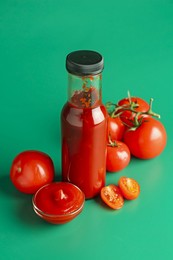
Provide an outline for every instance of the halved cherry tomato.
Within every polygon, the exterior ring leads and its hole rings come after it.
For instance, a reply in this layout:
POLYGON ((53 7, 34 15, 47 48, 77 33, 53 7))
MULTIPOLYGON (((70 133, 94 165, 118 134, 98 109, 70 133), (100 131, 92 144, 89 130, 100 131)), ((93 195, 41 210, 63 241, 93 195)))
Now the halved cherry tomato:
POLYGON ((131 178, 125 177, 121 177, 119 180, 118 185, 123 195, 123 197, 129 200, 131 200, 135 199, 139 196, 140 192, 140 184, 139 186, 138 182, 131 178))
POLYGON ((111 185, 106 186, 101 189, 101 197, 102 199, 110 208, 115 209, 119 209, 123 207, 124 203, 124 199, 119 188, 119 187, 115 186, 117 185, 109 184, 111 185))

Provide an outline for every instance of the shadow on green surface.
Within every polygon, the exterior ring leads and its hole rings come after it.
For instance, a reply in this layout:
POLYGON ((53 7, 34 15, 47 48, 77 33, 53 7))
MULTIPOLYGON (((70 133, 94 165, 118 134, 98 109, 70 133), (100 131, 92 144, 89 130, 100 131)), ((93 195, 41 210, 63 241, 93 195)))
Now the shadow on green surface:
POLYGON ((26 200, 19 203, 18 202, 18 207, 16 208, 16 212, 17 216, 23 224, 28 225, 33 227, 37 226, 38 227, 43 227, 49 225, 51 225, 50 224, 46 222, 37 216, 33 209, 32 204, 32 198, 30 195, 28 199, 27 197, 26 200))
POLYGON ((36 214, 33 209, 32 202, 32 196, 34 196, 30 194, 26 194, 22 193, 15 189, 8 175, 2 175, 4 176, 0 176, 0 193, 4 193, 2 194, 9 199, 9 196, 11 201, 12 214, 15 214, 14 218, 18 218, 21 224, 23 223, 23 224, 31 226, 43 227, 50 226, 55 226, 43 220, 39 217, 36 214))
POLYGON ((20 198, 24 198, 28 195, 19 192, 19 190, 18 192, 12 183, 10 179, 9 175, 4 175, 0 176, 0 194, 1 192, 8 196, 10 196, 16 198, 16 197, 22 199, 20 198))
POLYGON ((102 200, 100 196, 99 195, 95 197, 94 200, 98 205, 99 207, 104 209, 107 210, 111 211, 112 209, 107 206, 102 200))
POLYGON ((26 226, 28 226, 35 229, 44 229, 42 230, 49 228, 57 226, 57 227, 64 226, 62 225, 55 225, 47 222, 41 218, 34 212, 32 204, 32 196, 28 196, 24 202, 24 200, 19 203, 16 209, 16 213, 18 218, 19 218, 21 223, 22 223, 26 226))

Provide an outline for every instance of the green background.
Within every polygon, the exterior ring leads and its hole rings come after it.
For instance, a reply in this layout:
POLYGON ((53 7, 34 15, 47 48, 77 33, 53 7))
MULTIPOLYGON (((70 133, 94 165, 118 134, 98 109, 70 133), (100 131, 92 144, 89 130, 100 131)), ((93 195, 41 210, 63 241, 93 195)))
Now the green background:
POLYGON ((173 212, 173 176, 172 172, 173 160, 172 146, 173 118, 172 99, 173 89, 173 0, 127 0, 121 1, 113 0, 101 1, 57 0, 37 1, 1 0, 0 5, 0 259, 8 259, 81 259, 173 259, 172 240, 173 224, 172 218, 173 212), (135 178, 141 184, 141 193, 139 198, 134 201, 126 202, 124 208, 118 211, 113 211, 104 206, 98 198, 86 201, 83 212, 71 222, 65 225, 55 226, 47 223, 37 217, 32 208, 31 196, 22 194, 15 190, 9 179, 9 172, 12 161, 17 154, 23 150, 34 149, 43 151, 49 154, 54 161, 56 172, 56 179, 59 180, 61 174, 60 133, 60 113, 67 96, 67 76, 65 68, 65 58, 68 53, 80 49, 89 49, 99 51, 104 56, 105 66, 103 77, 103 102, 111 101, 116 102, 127 95, 128 90, 135 96, 139 96, 147 100, 154 97, 153 109, 161 115, 161 121, 165 126, 168 136, 168 142, 165 150, 160 156, 151 160, 142 161, 133 158, 129 166, 121 172, 107 175, 106 183, 117 183, 118 179, 123 175, 135 178))

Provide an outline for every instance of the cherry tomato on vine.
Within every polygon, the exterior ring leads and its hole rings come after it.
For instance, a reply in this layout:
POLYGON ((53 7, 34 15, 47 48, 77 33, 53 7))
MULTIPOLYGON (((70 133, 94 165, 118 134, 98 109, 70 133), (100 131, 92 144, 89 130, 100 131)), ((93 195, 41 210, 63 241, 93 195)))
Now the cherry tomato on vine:
POLYGON ((118 185, 121 191, 124 198, 130 200, 136 199, 139 196, 140 192, 140 186, 137 181, 131 178, 125 177, 121 177, 119 180, 118 185))
MULTIPOLYGON (((148 111, 150 107, 148 103, 143 99, 139 97, 130 97, 132 98, 127 97, 119 101, 117 105, 119 106, 130 107, 135 111, 138 112, 146 112, 148 111)), ((118 113, 122 111, 123 111, 121 115, 120 114, 120 119, 126 124, 129 126, 132 126, 132 122, 136 114, 136 113, 133 112, 128 110, 121 110, 121 109, 116 112, 118 113)), ((143 115, 143 117, 149 117, 149 115, 143 115)))
POLYGON ((107 150, 106 167, 107 171, 112 172, 116 172, 121 170, 125 168, 129 164, 130 160, 130 151, 126 144, 120 141, 116 141, 112 142, 111 140, 110 144, 107 145, 107 150))
POLYGON ((109 184, 111 185, 106 186, 101 189, 101 198, 105 203, 106 204, 111 208, 114 209, 119 209, 123 207, 124 203, 124 199, 119 188, 119 187, 115 186, 117 185, 109 184))
POLYGON ((143 159, 148 159, 153 158, 159 155, 164 149, 166 145, 167 137, 166 131, 162 123, 154 118, 149 117, 147 118, 143 118, 141 125, 140 125, 135 129, 137 130, 127 130, 124 135, 124 141, 129 148, 132 155, 133 155, 138 158, 143 159))
POLYGON ((121 119, 118 117, 112 118, 114 117, 108 116, 107 125, 107 133, 108 139, 110 135, 110 137, 112 141, 117 140, 121 141, 123 138, 124 133, 126 129, 126 127, 123 123, 121 119))
POLYGON ((13 161, 10 172, 10 177, 12 182, 16 188, 18 190, 21 192, 31 194, 35 193, 40 187, 53 181, 54 177, 54 167, 52 159, 46 154, 42 152, 38 151, 24 151, 17 155, 13 161))

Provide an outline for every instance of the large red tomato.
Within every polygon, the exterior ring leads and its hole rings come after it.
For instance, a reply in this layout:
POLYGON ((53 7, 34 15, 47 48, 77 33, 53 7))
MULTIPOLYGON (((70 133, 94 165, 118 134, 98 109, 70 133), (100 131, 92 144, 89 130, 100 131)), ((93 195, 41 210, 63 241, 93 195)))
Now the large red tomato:
POLYGON ((125 132, 124 137, 124 142, 126 143, 130 150, 131 154, 138 158, 143 159, 148 159, 153 158, 159 155, 164 149, 166 145, 167 137, 166 131, 162 123, 159 121, 153 118, 149 117, 150 118, 143 118, 141 125, 134 130, 129 130, 125 132))
POLYGON ((34 193, 42 186, 53 181, 54 177, 54 166, 51 158, 46 154, 42 152, 38 151, 24 151, 16 156, 12 164, 10 172, 10 177, 12 182, 16 188, 18 190, 25 193, 32 194, 34 193))

